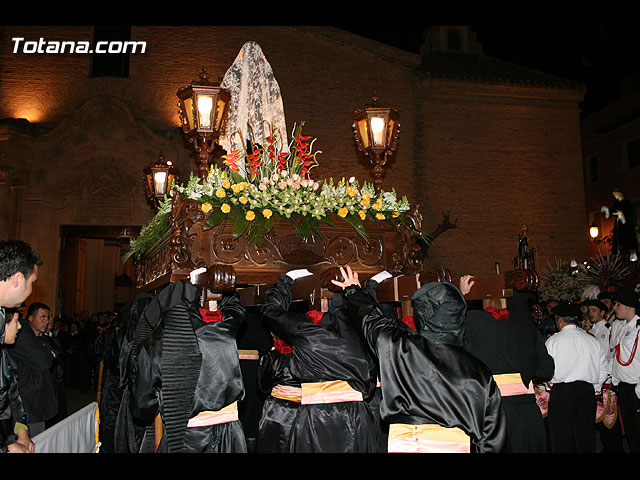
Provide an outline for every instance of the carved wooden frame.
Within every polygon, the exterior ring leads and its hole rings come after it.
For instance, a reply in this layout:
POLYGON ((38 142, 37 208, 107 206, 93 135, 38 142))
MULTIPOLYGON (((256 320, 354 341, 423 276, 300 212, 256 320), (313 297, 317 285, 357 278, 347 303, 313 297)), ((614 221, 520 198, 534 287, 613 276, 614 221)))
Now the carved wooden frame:
MULTIPOLYGON (((421 227, 419 209, 414 210, 408 217, 408 222, 394 219, 394 226, 376 221, 367 225, 368 242, 362 239, 346 222, 336 221, 333 226, 321 224, 322 239, 315 241, 306 241, 297 234, 293 227, 284 221, 277 223, 271 231, 265 234, 262 246, 247 242, 245 235, 234 239, 230 225, 206 226, 207 214, 203 212, 199 203, 174 192, 173 206, 169 217, 170 231, 141 257, 137 270, 137 287, 148 291, 181 279, 188 279, 191 271, 203 267, 208 269, 208 287, 211 292, 229 291, 239 286, 272 284, 278 280, 280 275, 294 269, 306 268, 313 272, 331 276, 332 268, 349 265, 365 280, 384 269, 394 276, 415 274, 423 269, 424 243, 416 233, 421 227)), ((324 288, 331 288, 329 281, 323 280, 324 288)))

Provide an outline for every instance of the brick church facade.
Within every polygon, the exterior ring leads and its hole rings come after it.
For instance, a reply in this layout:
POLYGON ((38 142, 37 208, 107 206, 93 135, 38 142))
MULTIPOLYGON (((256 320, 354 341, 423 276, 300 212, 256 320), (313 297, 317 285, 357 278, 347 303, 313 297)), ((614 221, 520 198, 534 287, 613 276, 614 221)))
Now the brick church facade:
POLYGON ((146 202, 141 170, 162 153, 180 168, 182 182, 197 171, 195 157, 179 127, 176 91, 196 78, 202 67, 220 80, 246 41, 258 42, 271 66, 282 92, 287 128, 304 121, 304 134, 317 138, 314 148, 322 151, 314 179, 350 177, 371 181, 370 167, 355 147, 350 114, 370 102, 373 93, 400 112, 400 145, 385 168, 383 188, 405 196, 422 210, 424 233, 432 232, 447 213, 456 226, 439 235, 429 248, 426 266, 444 266, 458 275, 466 273, 481 275, 511 268, 522 226, 527 224, 530 248, 536 247, 538 266, 557 258, 585 258, 588 242, 583 181, 579 105, 585 93, 584 86, 483 55, 472 30, 466 27, 436 27, 429 32, 420 54, 409 53, 332 27, 254 26, 247 27, 159 26, 131 27, 130 39, 146 42, 145 52, 130 54, 123 76, 92 73, 97 64, 90 54, 27 53, 11 39, 94 41, 94 27, 0 27, 0 111, 0 237, 28 240, 45 260, 32 299, 50 304, 56 313, 76 313, 82 309, 112 309, 113 303, 90 303, 98 290, 111 299, 119 293, 112 280, 132 270, 118 262, 126 237, 150 220, 153 212, 146 202), (458 41, 454 50, 449 42, 452 34, 458 41))

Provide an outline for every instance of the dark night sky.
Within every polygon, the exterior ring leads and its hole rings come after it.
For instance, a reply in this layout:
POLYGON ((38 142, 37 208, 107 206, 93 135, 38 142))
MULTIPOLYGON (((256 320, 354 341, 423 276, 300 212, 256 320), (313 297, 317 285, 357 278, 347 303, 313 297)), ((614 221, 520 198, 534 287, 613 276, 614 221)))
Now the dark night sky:
MULTIPOLYGON (((622 82, 629 83, 632 74, 640 78, 640 64, 637 60, 640 49, 640 28, 628 26, 472 26, 483 46, 483 52, 488 55, 583 83, 588 87, 582 107, 583 116, 590 114, 618 99, 622 82)), ((423 26, 393 26, 375 29, 355 26, 341 26, 340 28, 416 53, 423 41, 423 26)), ((640 79, 635 84, 640 85, 640 79)))

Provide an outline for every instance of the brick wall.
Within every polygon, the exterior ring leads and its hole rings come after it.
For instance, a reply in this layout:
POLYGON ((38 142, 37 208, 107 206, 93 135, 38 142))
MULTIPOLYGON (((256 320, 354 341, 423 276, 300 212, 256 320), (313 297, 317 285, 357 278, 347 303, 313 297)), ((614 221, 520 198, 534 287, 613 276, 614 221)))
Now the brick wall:
POLYGON ((586 229, 577 110, 569 104, 561 101, 540 102, 529 92, 521 91, 522 95, 517 97, 506 87, 491 89, 491 94, 485 88, 463 83, 453 85, 431 82, 422 89, 418 108, 423 112, 416 149, 420 168, 418 177, 423 184, 421 202, 428 222, 435 223, 443 212, 450 212, 452 220, 458 219, 456 229, 447 231, 434 242, 429 252, 429 261, 436 265, 449 266, 458 273, 492 273, 498 261, 502 270, 509 268, 517 251, 518 236, 524 223, 528 226, 529 247, 539 246, 539 267, 556 256, 565 260, 586 256, 586 229))

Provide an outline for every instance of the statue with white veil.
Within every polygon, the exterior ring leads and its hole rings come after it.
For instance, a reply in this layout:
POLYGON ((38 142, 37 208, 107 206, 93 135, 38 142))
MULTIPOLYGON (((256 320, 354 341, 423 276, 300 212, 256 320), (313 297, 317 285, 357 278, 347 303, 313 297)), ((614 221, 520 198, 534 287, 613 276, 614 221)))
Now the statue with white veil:
MULTIPOLYGON (((246 143, 249 139, 258 144, 265 145, 267 137, 275 135, 279 138, 281 152, 288 152, 287 133, 282 98, 279 86, 275 78, 273 71, 260 46, 255 41, 249 41, 243 45, 234 62, 227 71, 220 86, 226 89, 231 95, 229 118, 225 135, 219 139, 219 144, 228 152, 246 148, 246 143)), ((239 164, 241 172, 245 176, 244 164, 239 164)))

